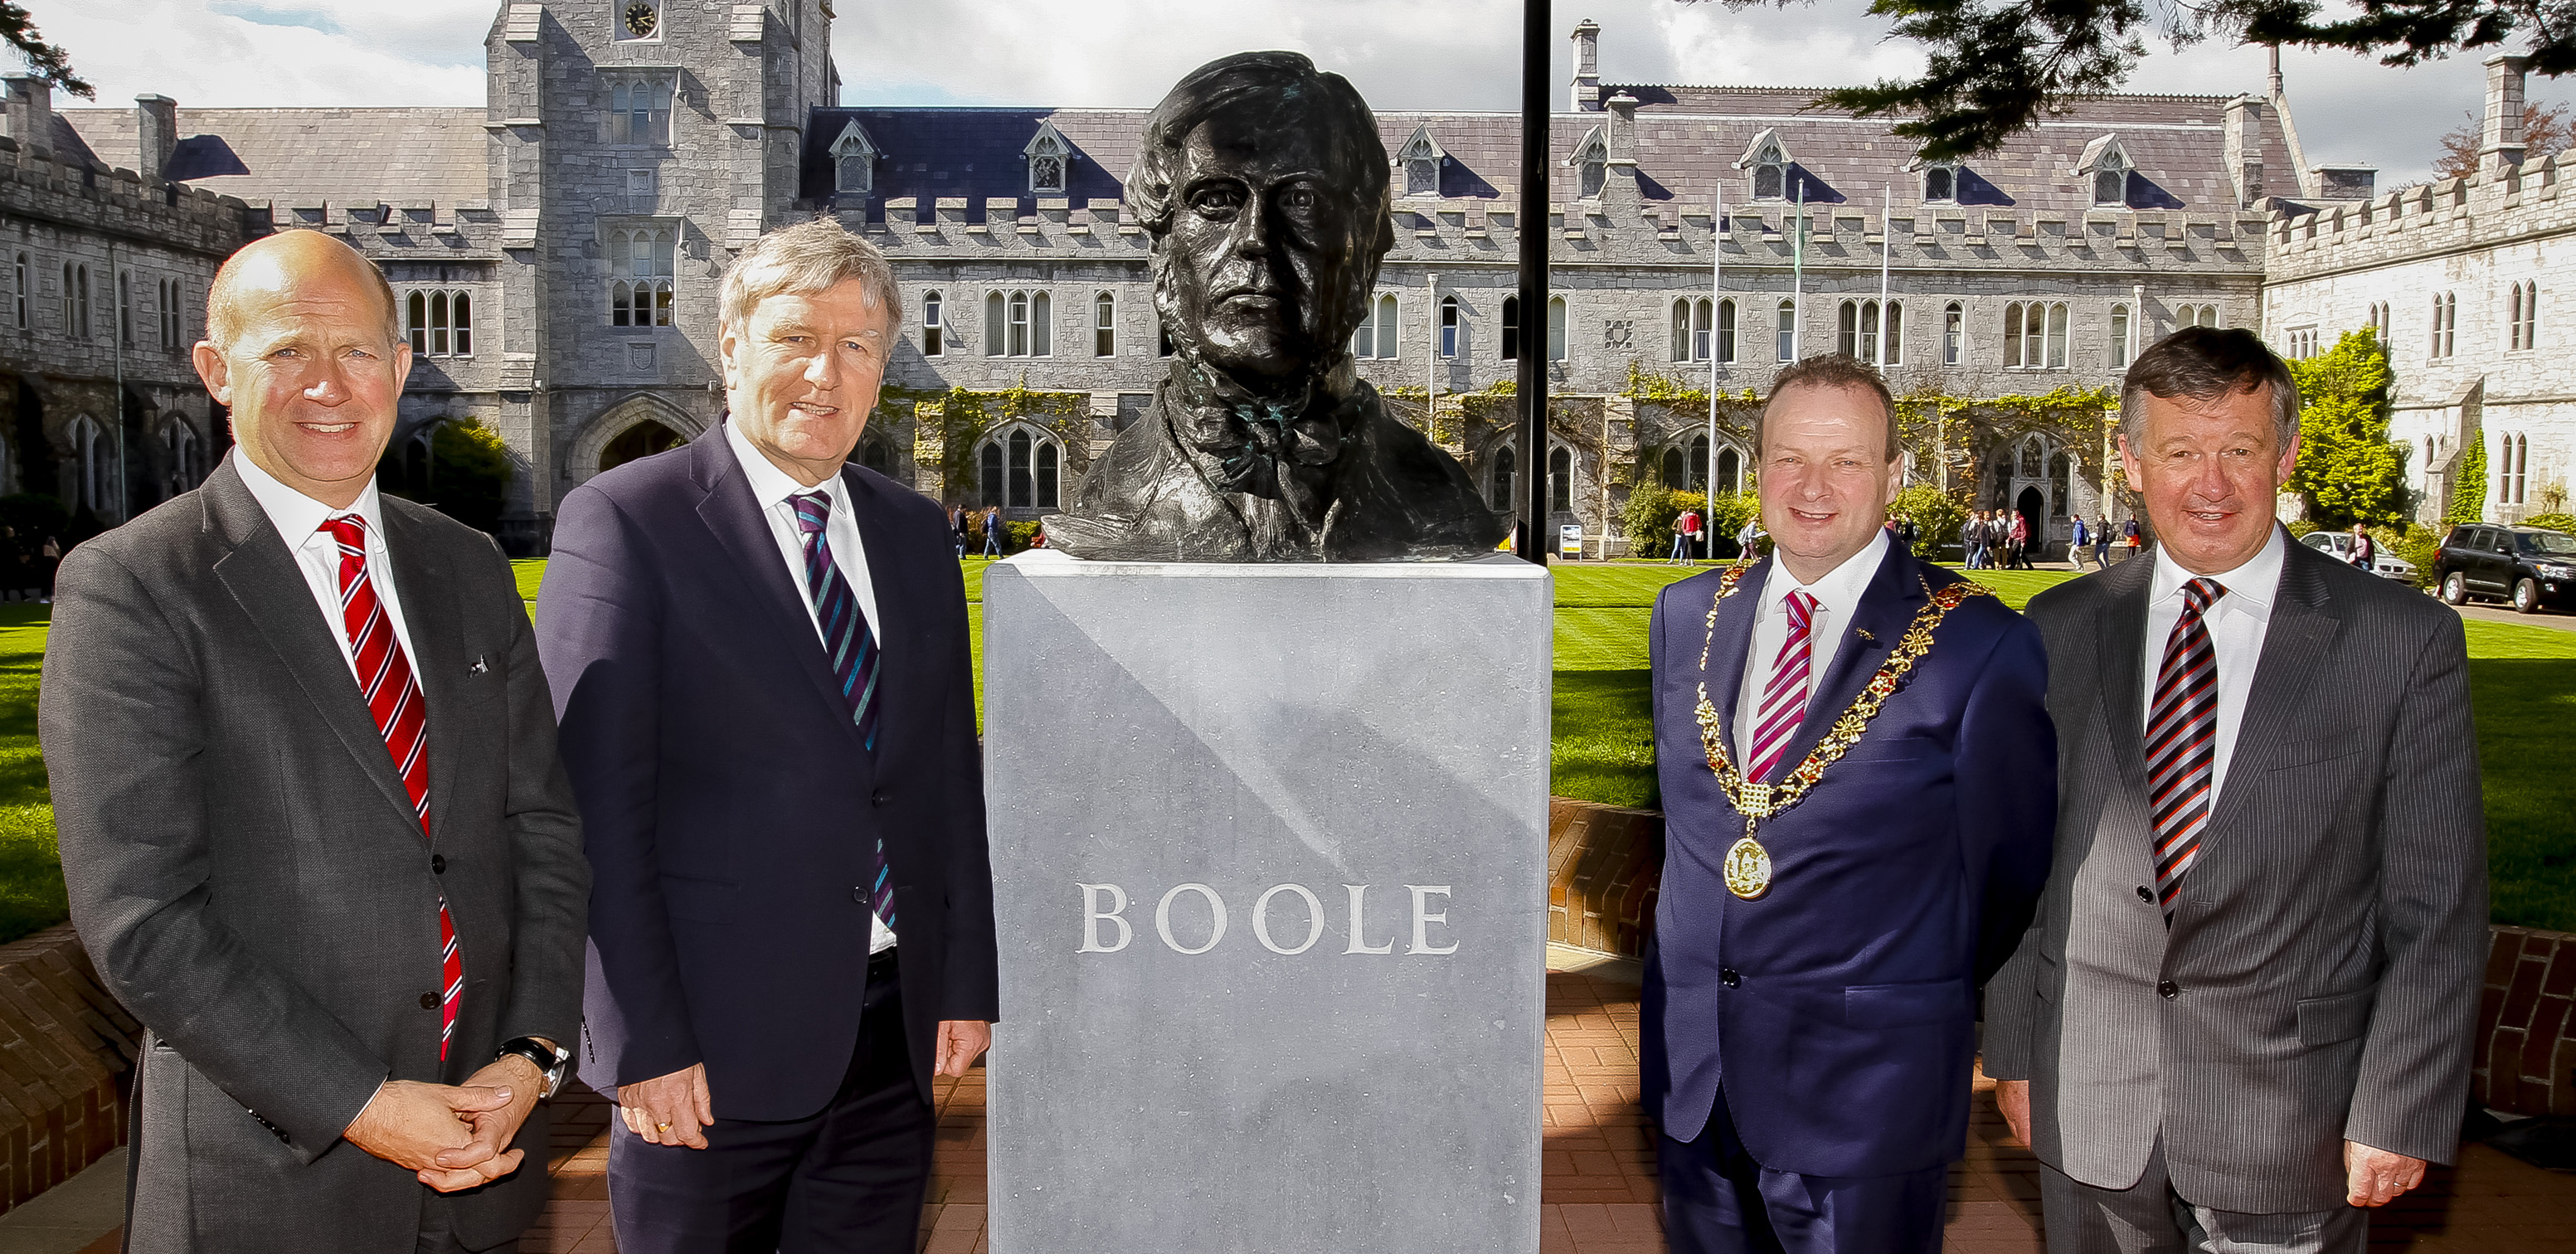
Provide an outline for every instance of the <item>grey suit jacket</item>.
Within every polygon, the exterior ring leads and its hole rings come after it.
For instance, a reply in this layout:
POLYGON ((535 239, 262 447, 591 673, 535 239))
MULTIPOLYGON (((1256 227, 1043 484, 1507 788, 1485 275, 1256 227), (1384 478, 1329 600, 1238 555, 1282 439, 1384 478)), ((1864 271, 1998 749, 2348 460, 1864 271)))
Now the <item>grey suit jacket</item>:
MULTIPOLYGON (((378 731, 291 554, 228 459, 201 487, 71 551, 60 566, 38 715, 74 920, 107 985, 146 1026, 129 1250, 411 1254, 430 1192, 410 1173, 339 1139, 386 1078, 457 1083, 491 1061, 500 1042, 521 1035, 577 1039, 588 873, 532 633, 508 566, 488 537, 406 501, 384 498, 385 537, 427 707, 432 844, 425 839, 378 731), (449 1058, 439 1060, 442 893, 457 929, 467 985, 449 1058)), ((455 1227, 470 1249, 515 1237, 545 1203, 546 1120, 542 1105, 517 1137, 530 1156, 515 1175, 452 1200, 455 1227)))
POLYGON ((2432 599, 2291 544, 2228 775, 2168 931, 2146 889, 2154 883, 2142 740, 2145 652, 2150 561, 2136 560, 2043 593, 2029 608, 2047 643, 2061 774, 2056 863, 2031 929, 1988 993, 1985 1068, 1994 1078, 2031 1081, 2033 1148, 2042 1159, 2084 1183, 2119 1189, 2136 1182, 2160 1129, 2175 1189, 2194 1203, 2252 1213, 2323 1210, 2342 1204, 2344 1139, 2436 1162, 2451 1161, 2463 1112, 2486 937, 2486 841, 2462 627, 2456 614, 2432 599))

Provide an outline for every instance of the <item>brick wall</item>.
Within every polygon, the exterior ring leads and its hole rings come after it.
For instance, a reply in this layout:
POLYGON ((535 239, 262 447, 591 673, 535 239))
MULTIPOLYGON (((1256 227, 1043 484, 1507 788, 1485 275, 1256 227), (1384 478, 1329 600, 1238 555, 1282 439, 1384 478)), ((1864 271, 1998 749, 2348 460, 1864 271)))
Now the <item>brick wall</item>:
POLYGON ((1661 813, 1551 797, 1549 819, 1549 941, 1605 953, 1638 957, 1651 926, 1663 859, 1663 827, 1661 813))
POLYGON ((0 947, 0 1212, 10 1209, 90 1165, 126 1139, 128 1079, 142 1028, 103 988, 71 924, 65 923, 0 947))
POLYGON ((2481 1001, 2471 1099, 2486 1108, 2528 1115, 2576 1115, 2576 934, 2500 926, 2492 928, 2490 955, 2481 1001))

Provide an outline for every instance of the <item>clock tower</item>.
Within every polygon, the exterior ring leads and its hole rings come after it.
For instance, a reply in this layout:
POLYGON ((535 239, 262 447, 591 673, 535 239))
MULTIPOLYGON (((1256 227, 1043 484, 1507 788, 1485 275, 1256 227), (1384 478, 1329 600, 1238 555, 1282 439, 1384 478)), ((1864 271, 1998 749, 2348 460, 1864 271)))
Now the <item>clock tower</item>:
POLYGON ((839 82, 828 50, 833 11, 827 0, 740 0, 683 4, 660 0, 549 0, 503 4, 487 44, 490 204, 503 221, 505 377, 504 436, 528 457, 525 507, 542 533, 561 495, 600 469, 689 439, 712 427, 723 406, 717 348, 720 277, 741 249, 793 216, 805 128, 814 107, 835 103, 839 82))

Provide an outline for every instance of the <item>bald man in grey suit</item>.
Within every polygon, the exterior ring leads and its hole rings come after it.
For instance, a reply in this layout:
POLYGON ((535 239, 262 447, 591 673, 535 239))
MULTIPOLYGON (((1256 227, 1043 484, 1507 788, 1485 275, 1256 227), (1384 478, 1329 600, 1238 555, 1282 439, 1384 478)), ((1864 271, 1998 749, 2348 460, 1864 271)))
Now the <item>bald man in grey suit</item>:
POLYGON ((2044 1222, 2052 1252, 2363 1251, 2369 1207, 2391 1202, 2456 1152, 2486 938, 2485 834, 2461 622, 2435 601, 2287 541, 2271 511, 2297 455, 2297 390, 2285 366, 2249 332, 2192 328, 2143 353, 2125 380, 2121 456, 2159 537, 2155 555, 2051 590, 2029 606, 2046 642, 2061 766, 2058 843, 2052 877, 2020 950, 1988 989, 1985 1065, 2007 1118, 2041 1158, 2044 1222))

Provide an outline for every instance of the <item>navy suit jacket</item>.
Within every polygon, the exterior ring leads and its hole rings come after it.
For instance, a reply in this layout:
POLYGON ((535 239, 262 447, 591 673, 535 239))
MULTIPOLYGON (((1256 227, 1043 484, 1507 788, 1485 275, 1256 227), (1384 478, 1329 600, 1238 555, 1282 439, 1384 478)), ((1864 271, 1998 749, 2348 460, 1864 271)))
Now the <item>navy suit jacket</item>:
MULTIPOLYGON (((1949 613, 1923 656, 1863 735, 1796 807, 1758 830, 1775 866, 1771 889, 1758 900, 1739 900, 1723 885, 1723 859, 1745 830, 1708 767, 1694 714, 1708 611, 1720 571, 1672 584, 1659 596, 1651 628, 1656 746, 1668 844, 1642 1003, 1641 1064, 1646 1110, 1668 1137, 1696 1140, 1721 1097, 1752 1157, 1770 1169, 1833 1177, 1892 1175, 1940 1166, 1963 1154, 1978 986, 2005 961, 2049 874, 2056 796, 2055 736, 2044 705, 2045 657, 2039 632, 1994 597, 1971 597, 1949 613)), ((1961 578, 1891 546, 1843 633, 1787 758, 1801 762, 1895 648, 1929 592, 1961 578)), ((1750 568, 1719 613, 1707 662, 1708 693, 1731 732, 1756 606, 1773 558, 1750 568)))
POLYGON ((601 1090, 704 1064, 719 1118, 793 1120, 819 1112, 841 1084, 856 1045, 870 938, 869 851, 882 838, 893 876, 905 1034, 918 1084, 927 1099, 937 1022, 997 1019, 996 945, 964 592, 945 512, 938 504, 855 464, 842 473, 878 602, 880 737, 874 755, 863 750, 809 614, 720 427, 681 448, 603 472, 563 501, 535 620, 594 876, 580 1071, 601 1090))

